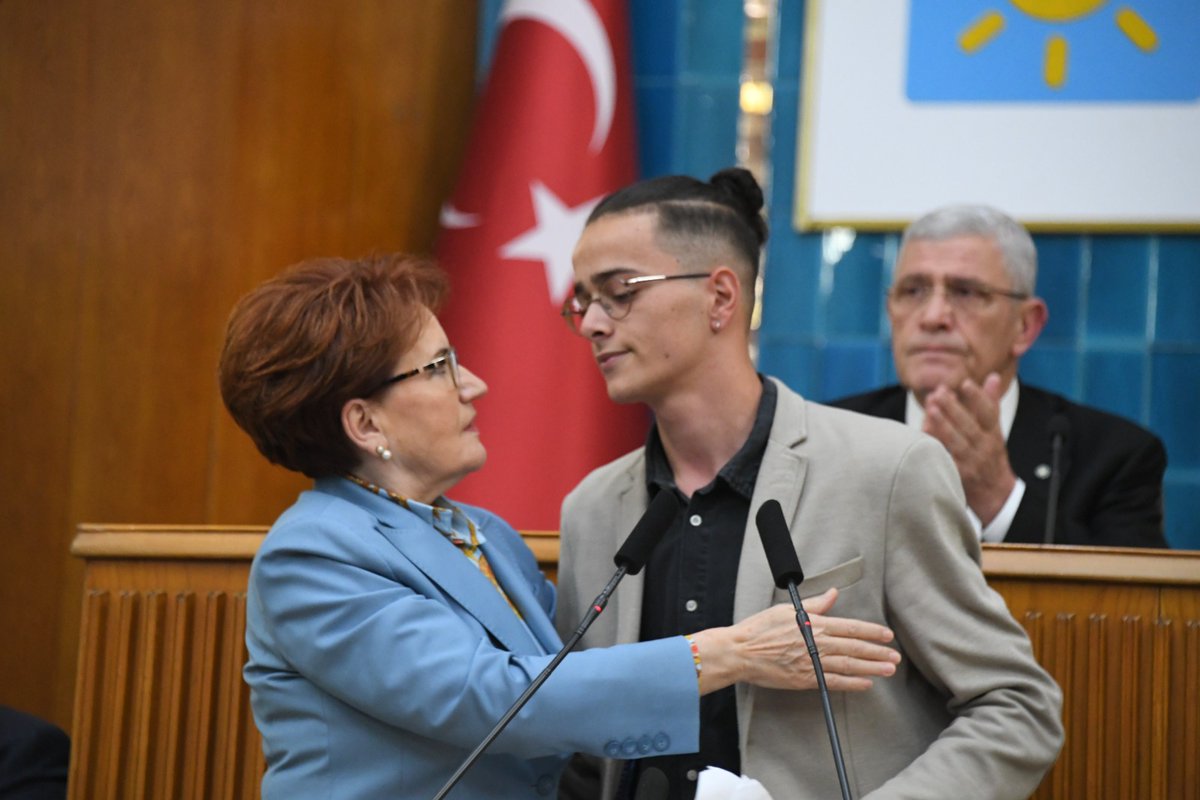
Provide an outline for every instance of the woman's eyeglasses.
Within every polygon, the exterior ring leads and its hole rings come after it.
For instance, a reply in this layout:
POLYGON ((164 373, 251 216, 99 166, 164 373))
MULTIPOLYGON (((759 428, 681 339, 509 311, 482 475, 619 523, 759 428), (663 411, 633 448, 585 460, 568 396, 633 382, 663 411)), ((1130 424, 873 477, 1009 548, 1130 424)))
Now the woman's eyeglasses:
POLYGON ((429 372, 435 374, 443 374, 448 372, 455 388, 459 388, 461 384, 460 368, 455 349, 451 347, 446 350, 427 364, 391 377, 380 384, 367 395, 370 396, 396 383, 418 375, 424 372, 429 372))

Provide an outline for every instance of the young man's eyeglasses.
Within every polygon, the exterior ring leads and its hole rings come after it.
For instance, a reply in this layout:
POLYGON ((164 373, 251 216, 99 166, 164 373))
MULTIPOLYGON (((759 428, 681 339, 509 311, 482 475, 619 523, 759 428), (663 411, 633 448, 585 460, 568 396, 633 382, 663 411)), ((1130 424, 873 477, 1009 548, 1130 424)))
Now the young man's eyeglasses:
MULTIPOLYGON (((968 314, 980 313, 991 307, 996 296, 1017 300, 1025 300, 1031 296, 1027 293, 1007 290, 994 287, 969 279, 947 277, 941 284, 945 301, 957 312, 968 314)), ((908 313, 923 307, 935 294, 938 284, 926 277, 914 276, 900 281, 888 291, 888 299, 895 313, 908 313)))
POLYGON ((681 279, 709 278, 710 273, 684 273, 672 275, 642 275, 626 277, 610 276, 603 281, 593 294, 579 287, 564 302, 561 313, 570 329, 576 333, 581 333, 580 328, 581 321, 592 303, 598 303, 608 317, 613 320, 621 320, 628 315, 634 298, 642 285, 650 283, 681 279))
POLYGON ((366 396, 372 395, 396 383, 426 372, 434 374, 444 374, 448 373, 455 388, 459 388, 461 384, 460 368, 455 349, 451 347, 444 351, 430 362, 420 367, 395 375, 384 381, 366 396))

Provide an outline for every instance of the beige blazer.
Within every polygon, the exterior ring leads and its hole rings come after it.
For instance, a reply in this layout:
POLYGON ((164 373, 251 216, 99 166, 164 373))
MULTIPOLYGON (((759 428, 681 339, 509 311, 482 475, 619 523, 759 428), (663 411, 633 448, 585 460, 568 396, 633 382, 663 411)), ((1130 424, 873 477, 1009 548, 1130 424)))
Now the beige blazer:
MULTIPOLYGON (((890 625, 903 657, 896 674, 864 692, 834 692, 831 699, 852 792, 856 798, 1028 798, 1056 758, 1062 742, 1061 691, 1033 658, 1028 637, 981 575, 979 543, 967 517, 961 483, 949 455, 937 441, 897 423, 811 403, 780 384, 776 412, 754 492, 738 568, 734 613, 737 621, 773 604, 789 602, 787 592, 775 588, 753 519, 761 503, 772 498, 781 503, 806 577, 800 592, 807 597, 837 586, 840 594, 832 614, 890 625)), ((557 621, 565 639, 613 571, 612 556, 647 506, 643 451, 639 449, 591 473, 563 502, 557 621)), ((774 691, 741 684, 736 689, 743 773, 762 782, 776 800, 838 797, 840 792, 817 691, 774 691)), ((580 646, 594 647, 639 640, 643 575, 627 577, 580 646)), ((620 763, 607 763, 603 798, 612 798, 620 763)))

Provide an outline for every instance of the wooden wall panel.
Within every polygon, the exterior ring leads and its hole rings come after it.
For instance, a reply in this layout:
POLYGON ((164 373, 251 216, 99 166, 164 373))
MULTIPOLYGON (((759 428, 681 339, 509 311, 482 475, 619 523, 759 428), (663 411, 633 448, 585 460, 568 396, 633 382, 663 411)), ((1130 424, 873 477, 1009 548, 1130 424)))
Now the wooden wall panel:
POLYGON ((75 522, 68 513, 72 409, 78 336, 79 254, 77 221, 81 206, 79 169, 83 143, 79 123, 85 71, 82 48, 85 26, 65 3, 0 2, 0 243, 0 487, 0 642, 0 702, 47 715, 53 710, 56 685, 46 677, 53 674, 58 637, 54 623, 63 601, 59 586, 79 587, 82 565, 66 557, 75 522))
POLYGON ((84 522, 268 523, 306 482, 266 463, 228 419, 217 395, 215 370, 225 317, 238 295, 288 264, 316 255, 358 255, 375 250, 431 250, 438 207, 453 180, 467 128, 473 92, 476 4, 470 0, 291 0, 185 0, 165 4, 155 0, 8 0, 0 5, 0 232, 6 245, 0 272, 0 422, 5 443, 0 456, 6 528, 0 540, 0 634, 11 647, 0 648, 0 700, 70 725, 83 567, 67 553, 75 525, 84 522))

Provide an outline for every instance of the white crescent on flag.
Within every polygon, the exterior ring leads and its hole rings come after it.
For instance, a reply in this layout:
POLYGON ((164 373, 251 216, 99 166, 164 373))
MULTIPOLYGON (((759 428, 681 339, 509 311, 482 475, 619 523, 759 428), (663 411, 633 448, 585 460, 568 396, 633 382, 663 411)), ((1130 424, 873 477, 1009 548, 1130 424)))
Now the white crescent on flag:
POLYGON ((442 205, 439 214, 439 223, 441 227, 448 230, 469 228, 479 225, 483 218, 478 214, 462 212, 455 208, 451 202, 447 202, 442 205))
POLYGON ((595 106, 595 122, 589 148, 592 152, 598 152, 607 140, 615 109, 616 79, 612 47, 601 19, 588 0, 507 0, 500 16, 502 26, 515 19, 525 18, 541 22, 555 29, 570 42, 584 63, 592 82, 595 106))

